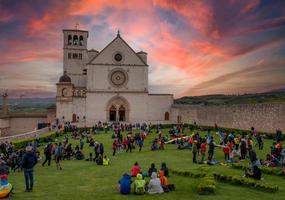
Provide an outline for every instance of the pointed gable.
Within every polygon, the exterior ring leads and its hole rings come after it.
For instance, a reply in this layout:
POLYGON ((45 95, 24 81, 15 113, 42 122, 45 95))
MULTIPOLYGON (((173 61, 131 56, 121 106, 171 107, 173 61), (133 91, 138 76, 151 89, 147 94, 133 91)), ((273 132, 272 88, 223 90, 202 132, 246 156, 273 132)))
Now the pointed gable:
POLYGON ((98 64, 119 65, 132 65, 147 66, 147 62, 146 64, 127 43, 121 37, 119 33, 116 38, 112 41, 97 55, 92 59, 90 61, 88 64, 94 64, 92 65, 98 64), (116 54, 120 54, 122 56, 122 60, 120 61, 116 61, 115 56, 116 54))

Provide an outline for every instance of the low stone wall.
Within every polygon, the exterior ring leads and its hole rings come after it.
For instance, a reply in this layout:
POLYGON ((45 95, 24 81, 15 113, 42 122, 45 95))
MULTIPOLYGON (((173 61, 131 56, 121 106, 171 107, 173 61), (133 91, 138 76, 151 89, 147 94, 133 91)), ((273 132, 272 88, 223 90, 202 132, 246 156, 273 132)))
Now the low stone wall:
POLYGON ((275 132, 279 128, 285 132, 285 103, 273 103, 271 104, 243 104, 229 105, 211 106, 189 105, 173 105, 172 109, 172 113, 175 113, 176 116, 172 116, 174 120, 177 116, 181 116, 181 123, 191 123, 195 122, 202 125, 214 126, 215 123, 222 127, 235 128, 247 130, 254 126, 257 130, 267 132, 275 132))
POLYGON ((21 134, 15 135, 4 137, 0 137, 0 143, 8 141, 8 142, 16 140, 28 139, 29 138, 34 138, 38 137, 43 134, 49 132, 49 128, 47 127, 42 129, 41 129, 25 133, 21 134))

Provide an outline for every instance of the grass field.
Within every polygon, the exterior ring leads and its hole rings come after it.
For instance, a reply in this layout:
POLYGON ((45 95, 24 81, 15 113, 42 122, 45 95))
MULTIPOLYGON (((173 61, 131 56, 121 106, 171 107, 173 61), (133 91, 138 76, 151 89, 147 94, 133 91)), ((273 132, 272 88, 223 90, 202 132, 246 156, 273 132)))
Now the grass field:
MULTIPOLYGON (((50 167, 42 167, 40 163, 35 167, 35 183, 34 192, 25 194, 24 177, 22 172, 11 172, 9 179, 13 185, 15 194, 10 198, 17 200, 29 200, 33 199, 42 200, 62 200, 121 199, 163 199, 167 200, 190 199, 242 199, 240 198, 256 200, 254 199, 285 199, 285 181, 282 177, 271 175, 263 175, 265 183, 271 183, 279 186, 279 191, 273 194, 248 188, 221 183, 217 183, 217 187, 216 194, 212 195, 202 196, 197 194, 196 189, 199 179, 171 175, 169 179, 170 183, 176 184, 176 191, 170 193, 159 195, 148 195, 140 196, 130 195, 124 196, 119 194, 117 190, 118 181, 123 173, 128 172, 135 161, 138 161, 145 172, 153 161, 159 169, 161 162, 166 162, 169 168, 179 170, 198 170, 199 165, 192 164, 192 154, 190 150, 177 150, 176 145, 166 145, 166 150, 162 151, 150 151, 150 142, 157 135, 153 133, 146 139, 144 148, 141 153, 136 149, 131 153, 120 153, 113 158, 111 146, 113 140, 110 133, 104 133, 93 136, 95 140, 104 144, 106 154, 111 160, 111 166, 97 166, 94 162, 80 161, 62 161, 63 171, 57 171, 54 161, 50 167)), ((243 171, 233 169, 227 166, 216 165, 218 166, 210 166, 210 172, 218 172, 231 175, 243 175, 243 171)), ((264 150, 262 151, 257 150, 257 154, 263 158, 269 150, 269 147, 272 142, 271 140, 266 140, 264 150)), ((214 159, 221 161, 223 160, 223 154, 221 149, 216 148, 214 159)), ((86 156, 91 152, 94 153, 93 149, 85 145, 84 152, 86 156)), ((72 141, 74 147, 80 141, 72 141)), ((169 131, 165 129, 163 131, 165 134, 169 131)))

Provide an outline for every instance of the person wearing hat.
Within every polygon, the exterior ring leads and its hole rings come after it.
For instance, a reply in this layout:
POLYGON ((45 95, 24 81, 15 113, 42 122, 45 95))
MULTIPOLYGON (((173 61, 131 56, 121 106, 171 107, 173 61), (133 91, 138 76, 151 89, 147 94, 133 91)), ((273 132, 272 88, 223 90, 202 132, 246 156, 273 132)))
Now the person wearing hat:
POLYGON ((26 151, 24 155, 23 156, 22 163, 22 167, 24 170, 24 174, 26 186, 26 192, 32 192, 33 188, 34 181, 33 170, 34 167, 37 163, 37 159, 36 155, 33 150, 33 147, 29 145, 29 146, 26 147, 26 151))

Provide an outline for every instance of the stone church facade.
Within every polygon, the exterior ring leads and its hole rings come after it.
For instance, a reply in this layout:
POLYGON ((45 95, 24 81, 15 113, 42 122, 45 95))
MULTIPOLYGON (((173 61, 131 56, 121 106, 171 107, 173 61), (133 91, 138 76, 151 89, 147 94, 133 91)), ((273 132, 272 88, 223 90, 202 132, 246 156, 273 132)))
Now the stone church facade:
POLYGON ((149 66, 147 62, 147 53, 141 51, 136 53, 119 34, 100 52, 93 49, 88 51, 87 47, 88 31, 80 30, 63 30, 64 41, 63 56, 63 68, 64 74, 60 78, 57 84, 56 117, 61 122, 69 121, 80 126, 91 126, 99 121, 104 122, 109 122, 116 121, 130 123, 142 122, 161 123, 172 123, 171 109, 173 102, 173 94, 150 94, 148 90, 148 74, 149 66))

